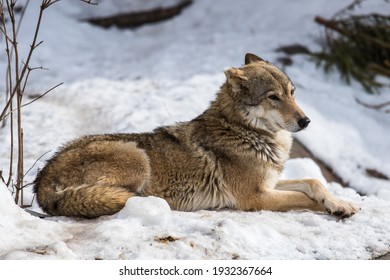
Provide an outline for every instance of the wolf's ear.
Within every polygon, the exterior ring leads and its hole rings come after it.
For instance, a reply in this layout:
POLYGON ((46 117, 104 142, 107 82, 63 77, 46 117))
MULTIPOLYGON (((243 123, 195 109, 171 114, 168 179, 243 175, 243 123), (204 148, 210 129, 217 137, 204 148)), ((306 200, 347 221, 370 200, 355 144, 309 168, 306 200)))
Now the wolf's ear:
POLYGON ((233 92, 236 93, 236 92, 240 92, 242 87, 244 87, 245 82, 249 80, 248 79, 245 75, 244 71, 238 68, 234 68, 234 67, 224 71, 228 83, 231 87, 233 92))
POLYGON ((264 61, 263 59, 253 54, 249 53, 248 52, 245 56, 245 65, 249 64, 253 62, 257 62, 264 61))

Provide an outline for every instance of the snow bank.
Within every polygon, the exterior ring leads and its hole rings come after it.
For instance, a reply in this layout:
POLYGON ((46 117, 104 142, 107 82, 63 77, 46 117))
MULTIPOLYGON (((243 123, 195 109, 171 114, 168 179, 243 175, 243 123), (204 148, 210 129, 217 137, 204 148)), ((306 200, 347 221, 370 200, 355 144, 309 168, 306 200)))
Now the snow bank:
MULTIPOLYGON (((75 221, 68 218, 48 218, 41 220, 30 216, 15 206, 5 187, 1 188, 1 209, 5 214, 1 219, 0 233, 2 237, 0 255, 4 259, 368 259, 386 253, 390 245, 390 224, 383 221, 390 221, 390 203, 374 197, 361 197, 352 189, 344 189, 336 183, 326 185, 335 196, 353 201, 361 206, 362 211, 347 220, 339 220, 332 216, 304 211, 293 211, 282 213, 265 211, 249 213, 226 210, 215 211, 180 212, 171 210, 165 200, 154 197, 134 197, 129 199, 124 209, 114 215, 92 220, 75 221)), ((283 177, 291 180, 300 172, 311 178, 324 179, 313 161, 306 159, 294 159, 287 163, 288 168, 283 177)))

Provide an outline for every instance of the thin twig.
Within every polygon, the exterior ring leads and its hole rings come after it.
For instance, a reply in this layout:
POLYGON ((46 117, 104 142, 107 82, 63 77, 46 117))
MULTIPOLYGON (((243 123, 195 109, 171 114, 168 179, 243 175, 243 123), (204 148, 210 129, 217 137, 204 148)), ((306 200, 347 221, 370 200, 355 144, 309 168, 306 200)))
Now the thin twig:
POLYGON ((53 4, 58 2, 61 0, 43 0, 42 3, 41 7, 43 10, 47 8, 53 4))
MULTIPOLYGON (((2 24, 4 29, 1 30, 4 32, 5 37, 5 41, 8 66, 7 64, 6 83, 6 99, 9 93, 13 87, 12 72, 12 52, 10 52, 10 46, 11 38, 8 36, 3 7, 4 3, 2 0, 0 4, 1 4, 2 24)), ((13 169, 14 159, 14 133, 13 129, 14 129, 13 115, 12 110, 13 112, 13 103, 11 102, 9 107, 11 111, 10 126, 10 154, 9 169, 8 178, 6 183, 7 187, 11 185, 13 169)), ((3 122, 4 127, 6 122, 3 122)))
MULTIPOLYGON (((25 89, 27 85, 27 83, 29 79, 30 73, 33 71, 38 69, 43 70, 49 70, 46 68, 41 67, 43 66, 38 67, 34 67, 32 68, 28 66, 26 67, 28 67, 28 71, 26 76, 24 84, 22 88, 22 91, 25 92, 25 89)), ((25 65, 24 62, 23 64, 25 65)))
MULTIPOLYGON (((58 87, 64 84, 63 82, 60 83, 54 86, 42 94, 41 94, 37 97, 30 101, 26 103, 21 105, 21 107, 24 107, 33 103, 39 99, 43 97, 58 87)), ((11 111, 6 114, 5 117, 6 117, 13 112, 14 112, 18 109, 15 109, 11 111)))
POLYGON ((94 2, 96 3, 92 2, 92 0, 81 0, 81 1, 91 5, 98 5, 98 2, 94 2))
POLYGON ((27 71, 26 79, 24 81, 24 85, 22 86, 22 90, 23 94, 25 91, 25 87, 26 89, 27 84, 31 71, 32 71, 30 67, 26 66, 28 67, 28 73, 27 71))
POLYGON ((46 152, 41 155, 33 164, 26 172, 24 175, 24 177, 27 176, 27 175, 34 167, 40 159, 50 152, 52 151, 50 150, 46 152))
MULTIPOLYGON (((2 29, 4 28, 0 28, 0 30, 5 37, 6 40, 11 41, 11 40, 8 35, 6 31, 4 30, 2 29)), ((4 24, 5 27, 5 23, 1 23, 4 24)), ((4 20, 4 17, 3 18, 4 20)))
POLYGON ((6 184, 6 182, 3 176, 2 170, 0 170, 0 177, 3 183, 6 184))
POLYGON ((24 6, 23 7, 20 17, 20 19, 18 23, 17 30, 17 36, 19 33, 20 27, 24 17, 26 11, 30 1, 31 0, 27 0, 24 6))
POLYGON ((385 102, 380 104, 368 104, 362 101, 357 98, 355 98, 356 102, 361 105, 368 108, 372 109, 379 110, 387 106, 390 106, 390 101, 385 102))
MULTIPOLYGON (((23 205, 23 188, 22 190, 23 182, 23 172, 24 160, 23 153, 24 155, 23 135, 22 120, 21 105, 23 94, 22 90, 20 86, 20 82, 14 89, 16 93, 17 115, 17 141, 18 145, 17 154, 17 170, 15 202, 18 203, 19 201, 19 195, 21 199, 21 205, 23 205)), ((7 7, 11 22, 12 32, 12 40, 11 42, 15 56, 14 61, 15 66, 14 70, 15 74, 15 81, 22 81, 20 78, 19 65, 19 52, 17 38, 17 28, 15 20, 15 8, 16 0, 10 2, 7 0, 7 7)))
POLYGON ((361 3, 365 1, 366 0, 354 0, 352 3, 345 7, 339 10, 339 11, 334 14, 332 18, 335 19, 339 17, 341 15, 347 12, 347 11, 351 11, 352 10, 357 6, 361 4, 361 3))
POLYGON ((50 92, 60 86, 63 85, 63 82, 60 83, 54 86, 42 94, 37 97, 31 101, 28 102, 22 105, 21 107, 24 107, 33 103, 39 99, 43 97, 50 92))

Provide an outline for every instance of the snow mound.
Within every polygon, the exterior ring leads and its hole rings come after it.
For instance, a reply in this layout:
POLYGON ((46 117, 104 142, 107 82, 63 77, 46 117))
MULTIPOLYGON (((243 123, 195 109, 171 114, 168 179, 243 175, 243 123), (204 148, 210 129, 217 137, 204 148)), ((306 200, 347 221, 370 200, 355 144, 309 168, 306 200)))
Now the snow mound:
POLYGON ((280 179, 304 179, 315 178, 317 179, 326 186, 327 182, 322 173, 319 167, 312 159, 308 158, 298 158, 294 159, 289 159, 284 165, 284 169, 281 175, 280 179))
POLYGON ((168 220, 171 213, 171 209, 166 200, 156 197, 151 196, 147 197, 135 197, 129 198, 125 206, 117 215, 117 219, 131 219, 136 218, 141 219, 142 223, 146 225, 159 225, 164 224, 168 220))

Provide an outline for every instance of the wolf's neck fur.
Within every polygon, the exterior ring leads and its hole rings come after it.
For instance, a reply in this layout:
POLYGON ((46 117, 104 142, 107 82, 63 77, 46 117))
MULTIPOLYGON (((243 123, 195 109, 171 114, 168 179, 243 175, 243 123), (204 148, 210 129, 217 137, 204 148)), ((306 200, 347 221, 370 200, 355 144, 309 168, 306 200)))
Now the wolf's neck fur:
POLYGON ((244 154, 248 156, 254 156, 262 161, 275 166, 281 169, 284 162, 288 159, 292 140, 291 133, 283 130, 275 132, 257 127, 252 125, 246 121, 240 110, 244 110, 238 106, 245 106, 235 103, 228 88, 225 83, 221 88, 216 99, 204 113, 194 120, 194 122, 199 121, 202 123, 201 135, 204 133, 209 135, 213 141, 212 143, 203 143, 216 149, 223 150, 233 155, 244 154))

